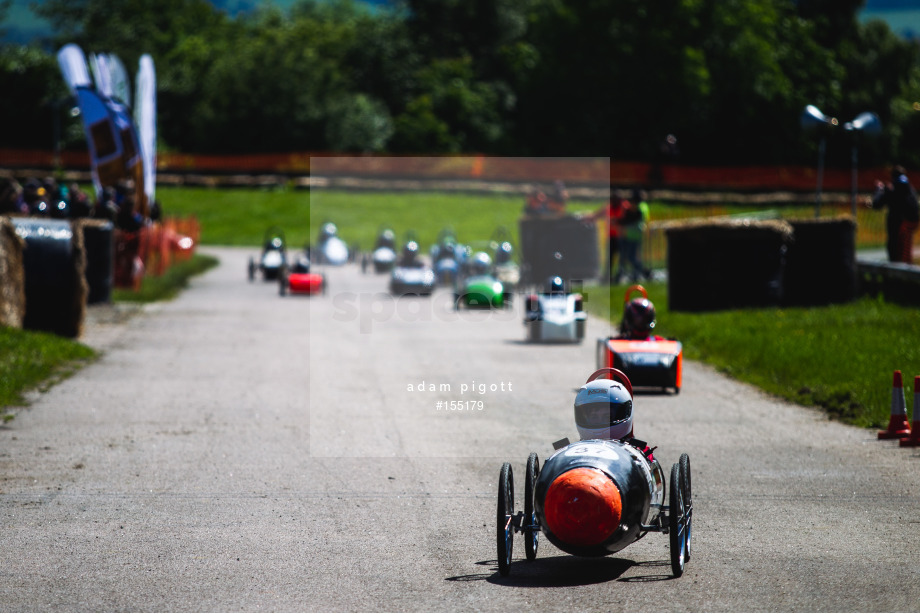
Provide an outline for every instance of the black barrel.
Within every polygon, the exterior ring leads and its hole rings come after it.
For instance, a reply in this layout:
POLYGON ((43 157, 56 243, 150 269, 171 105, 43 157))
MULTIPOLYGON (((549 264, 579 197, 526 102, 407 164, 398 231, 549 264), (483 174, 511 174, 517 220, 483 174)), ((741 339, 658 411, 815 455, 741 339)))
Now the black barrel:
POLYGON ((98 219, 81 219, 74 222, 74 232, 82 234, 86 254, 86 279, 88 286, 87 304, 110 303, 114 281, 114 226, 111 221, 98 219))
POLYGON ((24 328, 51 332, 66 337, 76 338, 81 334, 86 311, 87 284, 85 277, 85 254, 81 233, 74 233, 69 221, 40 218, 13 218, 17 234, 25 240, 24 258, 26 309, 23 324, 24 328))

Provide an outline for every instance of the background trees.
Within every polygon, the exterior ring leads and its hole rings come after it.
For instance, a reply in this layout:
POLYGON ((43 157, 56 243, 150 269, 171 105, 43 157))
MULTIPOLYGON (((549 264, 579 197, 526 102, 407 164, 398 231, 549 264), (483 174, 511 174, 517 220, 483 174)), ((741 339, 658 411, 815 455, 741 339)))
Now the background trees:
MULTIPOLYGON (((0 83, 7 94, 0 103, 4 116, 26 119, 0 131, 0 146, 49 148, 56 102, 67 96, 53 54, 64 42, 119 55, 131 70, 145 51, 153 54, 158 73, 160 134, 164 147, 190 152, 327 151, 416 153, 476 152, 513 155, 595 155, 651 161, 666 133, 678 135, 682 160, 689 163, 811 163, 815 144, 799 130, 798 115, 808 102, 845 121, 868 109, 880 114, 886 136, 860 149, 865 165, 898 161, 920 167, 920 46, 897 37, 881 21, 863 25, 855 18, 863 0, 637 0, 564 2, 560 0, 399 0, 380 9, 352 0, 301 0, 288 12, 264 5, 253 13, 230 17, 203 0, 45 0, 34 9, 51 21, 55 35, 42 45, 0 47, 0 83)), ((848 164, 848 146, 828 144, 829 163, 848 164)), ((71 130, 71 144, 79 146, 79 130, 71 130)), ((64 126, 70 125, 65 109, 57 109, 64 126)))

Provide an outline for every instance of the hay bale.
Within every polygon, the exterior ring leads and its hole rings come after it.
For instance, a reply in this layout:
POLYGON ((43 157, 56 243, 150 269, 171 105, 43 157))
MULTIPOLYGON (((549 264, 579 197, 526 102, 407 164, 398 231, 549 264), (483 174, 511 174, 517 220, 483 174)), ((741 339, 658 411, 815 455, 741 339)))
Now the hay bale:
POLYGON ((676 311, 700 311, 777 305, 782 301, 785 257, 787 246, 793 239, 793 228, 783 220, 768 220, 762 221, 725 219, 721 220, 698 220, 669 224, 665 227, 668 249, 668 279, 669 309, 676 311))
POLYGON ((22 328, 25 311, 25 293, 23 255, 24 242, 16 233, 12 221, 7 217, 0 217, 0 326, 22 328))
POLYGON ((84 218, 75 220, 73 224, 74 233, 81 235, 86 253, 86 271, 85 276, 88 287, 87 304, 110 303, 114 280, 114 225, 110 220, 84 218))
POLYGON ((535 217, 524 217, 519 222, 524 284, 533 284, 541 282, 550 276, 558 275, 569 280, 584 280, 597 278, 599 271, 599 256, 598 235, 595 223, 582 220, 572 216, 543 218, 535 217))
POLYGON ((13 220, 17 234, 26 241, 23 257, 25 276, 25 295, 26 307, 23 325, 27 329, 43 330, 67 337, 75 338, 81 336, 86 312, 86 302, 88 287, 85 276, 86 259, 82 233, 74 233, 69 221, 41 218, 17 218, 13 220))
POLYGON ((786 257, 783 304, 801 306, 826 305, 854 300, 857 296, 856 237, 856 223, 850 215, 833 218, 788 220, 794 231, 794 240, 789 246, 786 257))

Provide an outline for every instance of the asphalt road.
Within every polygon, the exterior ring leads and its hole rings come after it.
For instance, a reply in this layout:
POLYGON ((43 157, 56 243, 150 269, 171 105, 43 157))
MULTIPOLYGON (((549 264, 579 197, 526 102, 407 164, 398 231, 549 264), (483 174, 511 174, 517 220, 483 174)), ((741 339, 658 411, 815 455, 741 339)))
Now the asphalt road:
POLYGON ((209 248, 223 263, 174 301, 149 307, 124 322, 108 322, 97 313, 84 341, 104 350, 101 359, 40 395, 0 432, 0 611, 917 611, 920 597, 920 452, 877 440, 874 432, 830 422, 812 410, 779 402, 696 363, 686 363, 681 395, 642 394, 636 397, 636 435, 650 442, 666 470, 686 451, 693 466, 694 554, 683 577, 671 579, 666 536, 651 534, 612 557, 589 559, 568 556, 543 541, 536 562, 523 561, 523 542, 518 536, 511 576, 500 578, 495 560, 494 525, 496 483, 501 462, 512 460, 521 504, 524 461, 531 450, 546 458, 555 439, 576 436, 572 415, 574 391, 594 369, 594 338, 608 332, 599 319, 590 321, 587 342, 577 346, 525 345, 520 311, 454 314, 446 291, 427 299, 391 299, 383 276, 362 275, 356 266, 327 270, 331 293, 322 297, 280 297, 274 284, 246 281, 245 263, 252 251, 209 248), (437 410, 437 402, 462 402, 464 410, 437 410))

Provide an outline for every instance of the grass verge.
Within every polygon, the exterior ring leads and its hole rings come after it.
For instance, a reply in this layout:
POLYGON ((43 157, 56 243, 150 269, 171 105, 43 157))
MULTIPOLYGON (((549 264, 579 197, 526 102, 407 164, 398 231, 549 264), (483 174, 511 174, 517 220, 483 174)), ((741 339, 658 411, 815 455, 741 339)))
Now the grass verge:
MULTIPOLYGON (((24 404, 24 391, 48 386, 67 376, 97 355, 94 350, 76 341, 64 338, 48 333, 0 327, 0 407, 24 404)), ((12 418, 12 414, 3 412, 3 421, 7 422, 12 418)))
POLYGON ((144 277, 141 286, 137 291, 125 289, 114 289, 112 295, 113 301, 143 302, 145 303, 174 298, 180 291, 186 287, 190 278, 218 265, 218 260, 214 257, 195 253, 189 260, 175 263, 161 276, 148 275, 144 277))
MULTIPOLYGON (((764 308, 701 313, 668 312, 666 283, 647 284, 650 299, 655 305, 658 318, 657 334, 678 339, 683 343, 685 358, 706 362, 731 377, 754 385, 769 393, 799 404, 822 407, 831 417, 862 427, 885 427, 889 420, 892 373, 898 368, 904 373, 906 399, 911 399, 913 375, 920 374, 920 324, 916 310, 868 297, 846 304, 814 308, 764 308)), ((612 321, 619 322, 626 286, 588 288, 586 305, 593 314, 610 315, 612 321)))

